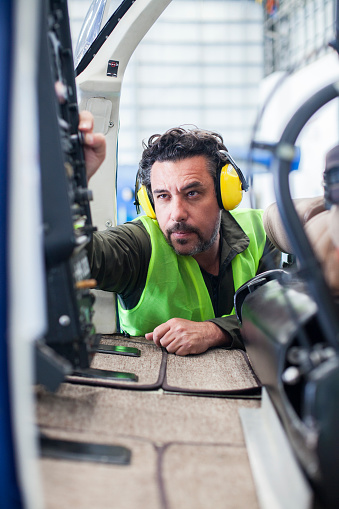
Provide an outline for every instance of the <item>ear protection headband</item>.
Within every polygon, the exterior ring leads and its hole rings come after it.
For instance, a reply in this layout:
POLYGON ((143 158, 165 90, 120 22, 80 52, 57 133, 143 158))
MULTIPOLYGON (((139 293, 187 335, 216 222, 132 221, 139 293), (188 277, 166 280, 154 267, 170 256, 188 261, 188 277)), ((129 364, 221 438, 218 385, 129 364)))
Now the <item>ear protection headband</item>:
MULTIPOLYGON (((248 191, 248 185, 244 176, 240 169, 227 151, 222 150, 220 151, 226 158, 226 163, 218 172, 216 180, 216 193, 219 206, 226 210, 232 210, 238 206, 242 199, 243 191, 248 191)), ((156 219, 156 215, 154 210, 153 201, 144 185, 140 185, 137 173, 135 188, 135 202, 137 213, 140 214, 140 205, 147 216, 153 219, 156 219)))

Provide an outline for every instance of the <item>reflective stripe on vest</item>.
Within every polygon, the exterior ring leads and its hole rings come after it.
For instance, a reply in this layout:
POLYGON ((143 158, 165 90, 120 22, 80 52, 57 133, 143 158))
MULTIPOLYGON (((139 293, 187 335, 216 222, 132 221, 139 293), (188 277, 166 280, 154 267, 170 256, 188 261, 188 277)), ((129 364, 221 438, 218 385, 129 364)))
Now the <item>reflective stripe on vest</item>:
MULTIPOLYGON (((205 321, 215 317, 212 303, 199 266, 195 259, 190 256, 177 255, 173 249, 167 243, 158 225, 157 221, 146 216, 142 216, 135 219, 141 221, 150 236, 152 248, 145 287, 138 303, 132 310, 124 310, 118 301, 119 316, 121 329, 133 336, 140 336, 152 331, 159 325, 174 317, 188 319, 194 321, 205 321)), ((232 267, 235 290, 255 275, 264 247, 266 237, 261 220, 262 215, 261 211, 255 211, 242 209, 232 214, 250 239, 250 245, 244 252, 237 255, 232 262, 232 267)))

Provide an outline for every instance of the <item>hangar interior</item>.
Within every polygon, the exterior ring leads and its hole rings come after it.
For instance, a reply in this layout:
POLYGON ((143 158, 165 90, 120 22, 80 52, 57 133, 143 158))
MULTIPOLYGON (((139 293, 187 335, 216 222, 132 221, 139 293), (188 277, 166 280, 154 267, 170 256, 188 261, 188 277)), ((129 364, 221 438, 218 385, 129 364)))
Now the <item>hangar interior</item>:
MULTIPOLYGON (((338 308, 290 200, 323 196, 326 153, 338 143, 338 84, 339 18, 336 0, 67 0, 3 1, 1 18, 7 21, 2 32, 1 61, 6 71, 1 79, 2 143, 1 223, 2 229, 1 352, 2 368, 0 445, 2 449, 0 507, 6 509, 179 509, 201 508, 324 509, 338 507, 338 437, 339 411, 338 308), (85 250, 93 231, 106 229, 136 218, 134 188, 143 139, 178 125, 192 125, 219 132, 251 185, 239 207, 264 209, 277 200, 290 238, 296 246, 296 260, 285 253, 284 266, 244 285, 236 294, 235 309, 245 339, 246 351, 215 348, 196 356, 179 357, 139 337, 129 337, 118 331, 115 295, 95 289, 85 250), (82 109, 93 112, 95 131, 105 134, 108 156, 87 187, 82 140, 78 130, 78 114, 82 109), (31 129, 21 118, 30 119, 31 129)), ((329 206, 337 207, 337 178, 327 183, 329 206)))

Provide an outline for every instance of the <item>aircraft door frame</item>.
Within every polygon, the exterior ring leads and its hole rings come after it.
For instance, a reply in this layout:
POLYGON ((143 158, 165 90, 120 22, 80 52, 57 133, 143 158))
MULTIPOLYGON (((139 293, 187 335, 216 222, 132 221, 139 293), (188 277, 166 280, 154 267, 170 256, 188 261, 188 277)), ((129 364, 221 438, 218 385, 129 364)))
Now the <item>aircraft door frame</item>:
MULTIPOLYGON (((120 97, 124 73, 130 58, 139 43, 167 6, 171 0, 135 0, 126 11, 95 55, 91 59, 86 67, 76 78, 79 100, 79 110, 90 110, 94 117, 94 131, 103 133, 106 137, 107 149, 106 159, 97 173, 91 180, 89 186, 93 192, 94 200, 91 204, 91 209, 93 224, 101 231, 117 224, 116 186, 117 154, 119 127, 119 113, 120 97)), ((94 323, 98 332, 108 334, 116 331, 115 296, 106 292, 94 291, 96 297, 94 323)), ((81 69, 81 61, 77 68, 81 69)))

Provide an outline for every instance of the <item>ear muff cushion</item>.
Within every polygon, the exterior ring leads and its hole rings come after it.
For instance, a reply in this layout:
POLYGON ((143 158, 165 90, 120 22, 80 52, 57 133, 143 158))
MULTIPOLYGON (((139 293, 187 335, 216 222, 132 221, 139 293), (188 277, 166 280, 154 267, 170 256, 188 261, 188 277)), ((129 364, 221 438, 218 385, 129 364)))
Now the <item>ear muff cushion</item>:
POLYGON ((137 193, 137 197, 140 204, 140 205, 144 211, 147 216, 153 219, 157 219, 152 205, 148 196, 147 190, 145 186, 141 186, 138 192, 137 193))
POLYGON ((242 199, 242 186, 241 181, 234 167, 230 164, 226 164, 222 169, 220 175, 220 195, 223 206, 225 210, 232 210, 238 206, 242 199))

